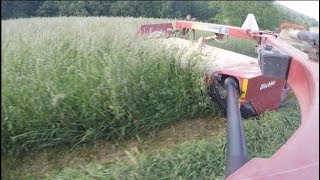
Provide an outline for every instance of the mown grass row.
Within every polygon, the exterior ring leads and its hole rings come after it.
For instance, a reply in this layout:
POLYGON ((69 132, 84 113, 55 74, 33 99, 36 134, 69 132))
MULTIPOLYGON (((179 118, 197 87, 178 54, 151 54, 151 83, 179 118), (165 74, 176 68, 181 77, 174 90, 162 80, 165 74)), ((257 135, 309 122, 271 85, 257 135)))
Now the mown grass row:
MULTIPOLYGON (((127 152, 127 160, 114 163, 109 163, 105 164, 95 163, 78 167, 66 168, 61 171, 51 172, 46 179, 64 179, 62 180, 72 179, 146 179, 224 179, 225 167, 225 155, 226 135, 225 131, 216 136, 213 136, 207 139, 185 143, 175 148, 164 151, 158 154, 149 154, 142 151, 137 151, 127 152)), ((300 114, 296 99, 292 95, 284 104, 282 108, 277 113, 276 111, 268 112, 258 117, 244 121, 244 126, 246 139, 248 146, 250 158, 258 157, 267 158, 273 155, 293 134, 300 124, 300 114)))
POLYGON ((81 143, 88 142, 99 139, 112 140, 132 137, 139 133, 144 133, 183 118, 193 118, 218 113, 208 97, 203 82, 203 74, 194 69, 191 62, 186 69, 179 68, 179 54, 165 51, 155 42, 142 40, 134 35, 139 24, 150 22, 160 22, 165 20, 122 18, 100 18, 96 17, 84 18, 62 18, 43 18, 23 19, 2 21, 2 96, 2 120, 1 143, 2 153, 16 155, 26 152, 62 145, 75 146, 81 143))

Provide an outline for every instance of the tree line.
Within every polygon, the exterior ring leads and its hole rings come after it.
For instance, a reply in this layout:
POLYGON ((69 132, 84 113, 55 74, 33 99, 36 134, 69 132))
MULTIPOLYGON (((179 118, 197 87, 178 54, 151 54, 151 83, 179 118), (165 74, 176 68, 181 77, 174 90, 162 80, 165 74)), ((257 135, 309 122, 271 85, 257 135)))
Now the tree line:
POLYGON ((271 30, 279 26, 280 21, 287 21, 305 24, 309 26, 318 26, 319 22, 314 19, 292 10, 285 7, 272 1, 43 1, 1 1, 1 19, 23 18, 34 17, 74 16, 121 16, 163 18, 184 18, 187 14, 191 14, 195 18, 200 21, 205 22, 217 23, 236 26, 241 26, 248 14, 250 13, 254 14, 260 28, 271 30))

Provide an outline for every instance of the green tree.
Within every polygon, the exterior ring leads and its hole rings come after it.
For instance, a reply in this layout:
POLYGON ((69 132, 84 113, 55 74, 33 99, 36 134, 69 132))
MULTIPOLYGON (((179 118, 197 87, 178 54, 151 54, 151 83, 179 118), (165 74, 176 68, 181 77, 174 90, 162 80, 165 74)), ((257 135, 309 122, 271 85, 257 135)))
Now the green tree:
POLYGON ((2 19, 39 16, 122 16, 164 18, 176 18, 180 19, 189 14, 201 21, 206 21, 223 24, 237 26, 241 26, 249 13, 254 14, 260 28, 273 30, 272 29, 279 26, 279 23, 284 20, 299 23, 304 23, 310 26, 318 26, 319 22, 314 19, 287 8, 273 1, 1 1, 1 13, 2 19))
POLYGON ((111 15, 116 16, 129 16, 136 17, 140 16, 140 12, 138 11, 140 4, 140 2, 138 1, 117 1, 111 5, 111 15))
POLYGON ((4 19, 12 18, 27 17, 32 17, 36 16, 36 12, 39 7, 43 4, 43 1, 1 1, 1 18, 4 19))
POLYGON ((53 16, 57 16, 58 14, 59 8, 57 3, 53 1, 45 1, 36 12, 37 16, 46 16, 50 17, 53 16))
POLYGON ((88 1, 86 7, 88 13, 93 16, 107 16, 111 15, 110 6, 115 2, 113 1, 88 1))
POLYGON ((89 14, 87 10, 87 2, 83 1, 71 1, 71 2, 68 9, 70 13, 71 16, 88 16, 89 14))
POLYGON ((317 21, 302 14, 289 9, 273 1, 220 1, 218 2, 210 2, 211 7, 219 7, 220 9, 218 15, 212 18, 213 21, 218 23, 236 26, 241 26, 249 13, 254 14, 257 21, 258 25, 261 29, 267 29, 272 30, 277 27, 278 27, 280 22, 284 20, 291 21, 289 22, 304 23, 310 25, 318 24, 317 21))

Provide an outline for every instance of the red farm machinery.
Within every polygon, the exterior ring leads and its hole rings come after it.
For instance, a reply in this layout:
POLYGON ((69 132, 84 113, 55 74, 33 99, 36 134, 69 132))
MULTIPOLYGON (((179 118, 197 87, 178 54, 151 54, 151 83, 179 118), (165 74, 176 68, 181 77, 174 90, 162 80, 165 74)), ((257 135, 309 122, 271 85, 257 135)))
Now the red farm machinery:
POLYGON ((231 180, 250 179, 290 179, 294 180, 307 179, 319 179, 319 55, 319 33, 307 31, 289 30, 287 32, 291 38, 299 42, 309 43, 311 50, 306 53, 302 51, 280 38, 278 33, 267 31, 258 31, 252 22, 256 22, 249 19, 249 25, 238 27, 191 21, 175 21, 175 29, 171 23, 141 25, 137 33, 141 35, 146 34, 156 37, 177 38, 184 38, 186 34, 192 33, 192 40, 195 41, 195 34, 197 30, 211 32, 212 36, 200 39, 194 44, 201 45, 213 40, 220 41, 230 36, 256 42, 256 46, 257 58, 254 58, 225 50, 218 58, 218 66, 208 67, 205 76, 205 81, 208 88, 208 92, 211 97, 227 115, 227 145, 226 178, 231 180), (269 110, 277 110, 290 91, 293 91, 300 105, 301 117, 301 125, 289 140, 270 158, 258 158, 248 159, 247 150, 242 124, 242 118, 252 117, 269 110))

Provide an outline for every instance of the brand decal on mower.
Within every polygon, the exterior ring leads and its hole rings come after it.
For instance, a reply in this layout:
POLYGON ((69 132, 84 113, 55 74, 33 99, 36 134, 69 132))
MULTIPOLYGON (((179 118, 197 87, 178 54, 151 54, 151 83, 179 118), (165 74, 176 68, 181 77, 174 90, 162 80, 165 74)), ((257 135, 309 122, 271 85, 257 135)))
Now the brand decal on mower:
POLYGON ((274 85, 275 85, 275 81, 271 81, 269 82, 265 84, 263 83, 262 85, 261 83, 260 90, 265 89, 274 85))
POLYGON ((193 27, 191 28, 205 31, 215 32, 216 33, 224 34, 228 35, 229 34, 228 29, 229 28, 223 27, 212 26, 197 24, 191 26, 193 27))

